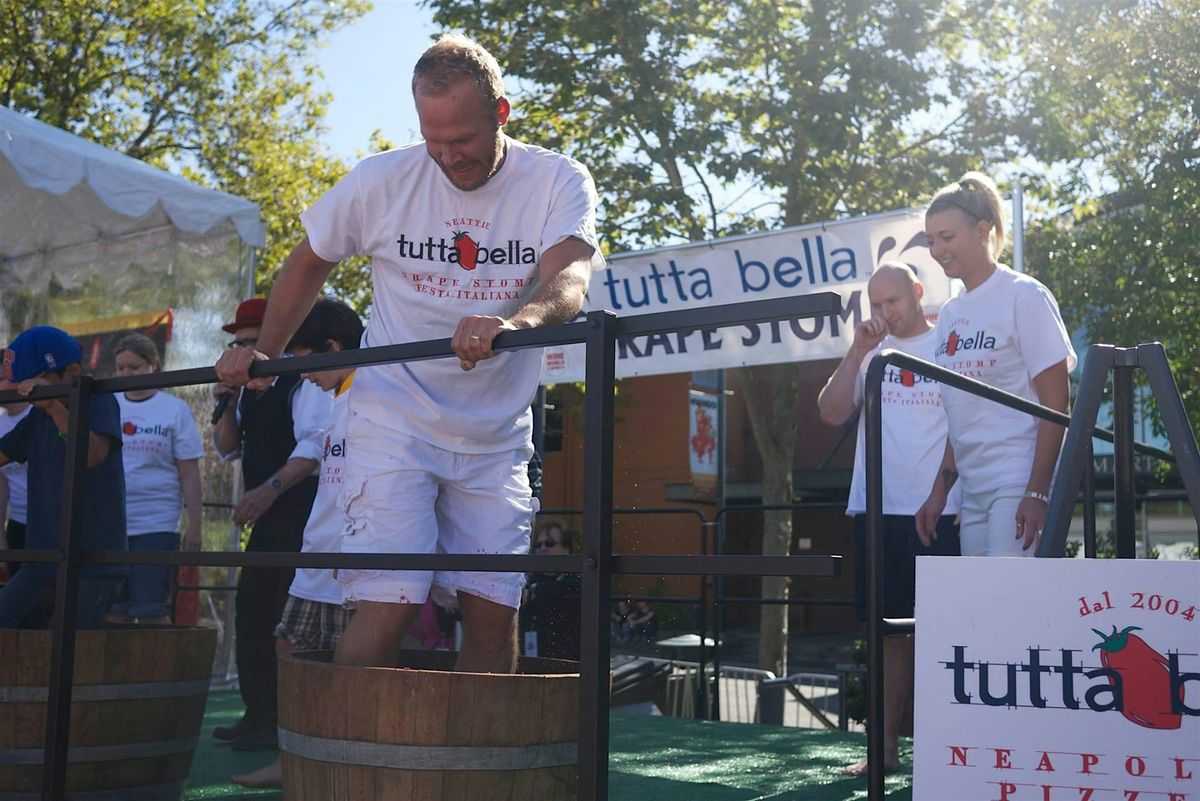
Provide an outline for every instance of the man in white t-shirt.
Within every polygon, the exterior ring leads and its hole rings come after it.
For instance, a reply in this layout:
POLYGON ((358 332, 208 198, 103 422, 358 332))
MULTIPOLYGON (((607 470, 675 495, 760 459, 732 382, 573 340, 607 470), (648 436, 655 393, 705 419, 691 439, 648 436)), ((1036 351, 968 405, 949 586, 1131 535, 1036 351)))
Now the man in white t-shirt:
MULTIPOLYGON (((883 529, 880 545, 883 552, 882 588, 885 618, 912 618, 914 609, 916 555, 958 555, 957 495, 951 498, 937 525, 937 536, 930 547, 920 543, 914 516, 925 500, 928 487, 940 465, 947 435, 947 423, 938 382, 890 364, 885 370, 882 389, 883 529)), ((936 347, 936 330, 924 317, 920 302, 924 291, 910 265, 889 261, 878 266, 867 285, 872 317, 856 326, 852 345, 819 395, 818 404, 823 422, 842 426, 855 415, 863 401, 866 371, 871 361, 882 349, 895 349, 933 363, 936 347)), ((913 643, 911 635, 891 635, 884 638, 885 671, 885 770, 899 769, 898 737, 904 710, 913 693, 913 643)), ((854 517, 856 541, 856 605, 860 621, 867 619, 866 502, 866 464, 865 419, 860 416, 852 481, 846 513, 854 517)), ((867 762, 863 760, 844 769, 847 775, 866 775, 867 762)))
MULTIPOLYGON (((308 235, 290 254, 274 287, 256 353, 226 353, 216 367, 223 380, 246 384, 252 358, 277 357, 337 262, 357 253, 372 258, 374 310, 362 344, 374 346, 450 337, 457 357, 360 369, 349 397, 345 501, 347 526, 342 545, 344 552, 527 553, 532 502, 525 468, 532 450, 530 404, 540 376, 541 354, 536 349, 494 354, 492 340, 502 331, 566 322, 579 311, 599 249, 595 232, 596 191, 586 168, 565 156, 513 140, 501 132, 511 113, 496 60, 484 48, 462 37, 444 37, 426 51, 416 65, 412 86, 424 142, 369 157, 301 216, 308 235)), ((357 610, 338 647, 336 658, 342 664, 385 664, 433 587, 456 592, 465 625, 458 669, 489 672, 513 672, 517 654, 515 621, 523 574, 340 570, 346 602, 357 610)))

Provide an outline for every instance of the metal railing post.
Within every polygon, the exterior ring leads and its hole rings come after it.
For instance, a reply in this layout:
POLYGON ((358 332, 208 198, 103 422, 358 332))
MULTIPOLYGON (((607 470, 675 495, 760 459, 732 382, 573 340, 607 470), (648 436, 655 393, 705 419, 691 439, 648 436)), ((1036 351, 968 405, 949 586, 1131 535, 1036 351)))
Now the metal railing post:
POLYGON ((600 311, 588 313, 586 323, 586 386, 584 426, 583 571, 581 579, 581 626, 579 720, 579 798, 583 801, 608 801, 610 657, 609 619, 611 603, 613 492, 613 433, 616 337, 614 328, 615 314, 600 311))
POLYGON ((89 440, 90 408, 94 378, 79 374, 72 381, 66 438, 65 470, 60 509, 58 559, 56 567, 54 602, 55 606, 52 621, 51 658, 44 746, 42 796, 45 801, 58 801, 65 798, 74 664, 79 597, 80 564, 79 560, 84 522, 83 508, 89 440))
POLYGON ((1137 361, 1137 351, 1133 348, 1117 348, 1114 353, 1115 359, 1112 376, 1113 380, 1114 484, 1114 508, 1116 558, 1129 559, 1136 558, 1136 513, 1133 440, 1133 374, 1137 361))
POLYGON ((879 582, 882 576, 882 551, 881 546, 883 505, 882 428, 882 380, 886 364, 877 356, 869 365, 866 378, 866 392, 864 408, 865 424, 867 499, 867 534, 868 606, 867 625, 868 671, 867 678, 869 706, 867 732, 868 747, 867 754, 868 798, 872 801, 882 801, 884 794, 884 698, 883 599, 879 582))

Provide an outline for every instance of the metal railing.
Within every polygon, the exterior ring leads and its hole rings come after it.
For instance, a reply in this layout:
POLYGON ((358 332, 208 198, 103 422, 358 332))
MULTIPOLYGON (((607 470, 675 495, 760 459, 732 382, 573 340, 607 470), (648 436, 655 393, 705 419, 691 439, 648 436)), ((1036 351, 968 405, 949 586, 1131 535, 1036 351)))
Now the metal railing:
MULTIPOLYGON (((61 801, 65 798, 80 567, 84 564, 145 564, 231 566, 580 573, 582 587, 578 795, 582 801, 608 799, 609 711, 609 614, 613 574, 667 575, 834 576, 841 570, 838 556, 621 555, 612 553, 613 485, 613 420, 616 347, 618 338, 686 330, 715 329, 737 325, 832 315, 840 312, 840 297, 832 292, 622 318, 607 312, 592 312, 581 322, 501 333, 493 343, 496 350, 583 343, 586 348, 586 383, 584 453, 583 553, 579 555, 367 554, 266 552, 173 552, 83 551, 83 485, 88 441, 90 400, 96 394, 212 383, 217 379, 211 367, 140 376, 99 380, 78 375, 69 386, 39 387, 29 399, 68 398, 70 408, 58 549, 0 551, 0 560, 57 563, 42 791, 44 801, 61 801)), ((254 377, 448 357, 453 356, 449 338, 260 362, 250 369, 254 377)), ((0 403, 22 400, 14 391, 0 392, 0 403)))

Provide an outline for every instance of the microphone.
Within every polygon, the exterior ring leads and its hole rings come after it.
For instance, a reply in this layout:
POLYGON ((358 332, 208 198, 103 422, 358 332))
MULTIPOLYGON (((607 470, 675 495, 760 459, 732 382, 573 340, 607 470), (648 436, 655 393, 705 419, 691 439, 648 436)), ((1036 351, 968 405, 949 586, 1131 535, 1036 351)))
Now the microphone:
POLYGON ((217 401, 211 420, 212 425, 216 425, 224 414, 231 400, 234 396, 234 393, 228 393, 220 397, 217 401))

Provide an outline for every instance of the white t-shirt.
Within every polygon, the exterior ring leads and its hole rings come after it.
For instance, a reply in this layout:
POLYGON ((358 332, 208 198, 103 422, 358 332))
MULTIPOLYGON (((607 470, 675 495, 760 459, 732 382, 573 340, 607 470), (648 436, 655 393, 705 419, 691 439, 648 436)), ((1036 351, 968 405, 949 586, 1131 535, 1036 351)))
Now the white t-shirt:
MULTIPOLYGON (((1034 402, 1038 400, 1032 379, 1051 366, 1066 360, 1068 370, 1073 370, 1077 360, 1053 294, 1037 280, 1000 265, 984 283, 945 302, 937 323, 938 343, 936 362, 941 366, 1034 402)), ((1038 421, 1034 417, 954 388, 942 387, 954 455, 965 493, 978 494, 1025 488, 1033 462, 1038 421)))
MULTIPOLYGON (((303 534, 302 552, 340 552, 345 525, 345 513, 338 503, 344 479, 348 398, 351 381, 346 381, 334 395, 319 469, 318 489, 303 534)), ((341 605, 343 600, 342 587, 334 578, 332 569, 297 568, 288 594, 300 598, 323 603, 341 605)))
POLYGON ((198 428, 188 405, 178 397, 158 390, 154 395, 144 401, 131 401, 122 393, 117 394, 122 426, 122 457, 125 473, 127 532, 129 536, 178 531, 182 502, 182 489, 176 460, 198 459, 204 455, 198 428))
MULTIPOLYGON (((890 515, 914 515, 928 497, 944 454, 947 432, 947 423, 939 382, 889 364, 885 371, 881 393, 883 431, 883 513, 890 515)), ((856 378, 854 393, 855 405, 862 407, 865 390, 865 375, 872 359, 883 349, 894 349, 927 361, 933 362, 937 339, 936 329, 931 329, 915 337, 904 339, 889 335, 862 360, 856 378)), ((866 513, 866 464, 865 413, 859 417, 853 475, 846 514, 851 516, 866 513)), ((956 485, 951 491, 944 514, 957 514, 961 504, 961 494, 956 485)))
MULTIPOLYGON (((508 151, 501 169, 481 188, 468 192, 456 189, 420 143, 366 158, 301 216, 313 251, 323 260, 334 262, 358 253, 371 257, 374 295, 373 313, 361 344, 376 346, 452 337, 460 318, 469 315, 511 316, 529 300, 536 286, 538 262, 545 249, 574 236, 596 248, 592 266, 601 264, 595 231, 596 191, 585 167, 562 155, 506 138, 508 151)), ((529 407, 541 375, 541 349, 524 349, 478 363, 467 373, 451 358, 364 368, 357 373, 351 401, 356 415, 376 425, 381 432, 395 431, 459 453, 488 453, 526 447, 533 427, 529 407)))
MULTIPOLYGON (((20 523, 25 523, 27 519, 27 465, 23 462, 10 461, 0 468, 0 472, 7 481, 9 492, 7 519, 20 523)), ((0 406, 0 437, 11 431, 29 412, 34 407, 30 405, 17 415, 10 414, 6 408, 0 406)), ((4 519, 0 517, 0 525, 4 524, 4 519)))

